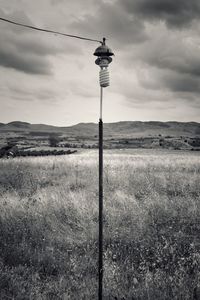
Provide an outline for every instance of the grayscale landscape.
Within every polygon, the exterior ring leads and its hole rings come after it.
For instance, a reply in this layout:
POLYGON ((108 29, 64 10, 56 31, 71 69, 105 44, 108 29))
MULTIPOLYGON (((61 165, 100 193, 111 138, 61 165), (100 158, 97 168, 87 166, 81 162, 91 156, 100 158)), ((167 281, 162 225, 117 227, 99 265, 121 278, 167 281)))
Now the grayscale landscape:
POLYGON ((40 1, 14 0, 0 0, 0 300, 200 300, 200 0, 44 0, 40 1))

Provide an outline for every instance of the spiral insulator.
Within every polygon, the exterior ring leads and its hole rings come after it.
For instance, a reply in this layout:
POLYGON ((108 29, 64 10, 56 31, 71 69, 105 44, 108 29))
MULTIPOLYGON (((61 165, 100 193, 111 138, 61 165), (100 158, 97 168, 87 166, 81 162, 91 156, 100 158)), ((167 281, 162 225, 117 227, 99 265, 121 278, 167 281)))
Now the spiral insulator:
POLYGON ((107 68, 105 69, 101 69, 99 74, 100 84, 101 87, 105 87, 109 86, 109 73, 107 69, 107 68))

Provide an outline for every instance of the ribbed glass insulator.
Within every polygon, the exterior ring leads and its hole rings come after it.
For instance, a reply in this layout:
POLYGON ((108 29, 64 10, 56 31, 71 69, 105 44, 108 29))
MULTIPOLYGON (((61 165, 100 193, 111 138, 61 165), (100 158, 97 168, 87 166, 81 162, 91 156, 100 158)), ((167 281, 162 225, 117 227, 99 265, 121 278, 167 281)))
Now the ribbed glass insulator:
POLYGON ((101 69, 99 74, 100 84, 101 87, 105 87, 109 86, 109 73, 107 68, 105 69, 101 69))

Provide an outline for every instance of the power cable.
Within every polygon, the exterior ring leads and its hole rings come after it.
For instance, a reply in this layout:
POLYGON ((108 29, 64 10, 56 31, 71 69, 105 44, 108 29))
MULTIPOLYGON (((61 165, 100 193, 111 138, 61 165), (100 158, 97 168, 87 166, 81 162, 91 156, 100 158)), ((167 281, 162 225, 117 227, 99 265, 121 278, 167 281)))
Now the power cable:
POLYGON ((12 21, 11 20, 0 17, 0 21, 2 21, 13 24, 14 25, 20 26, 35 30, 44 32, 56 34, 69 37, 74 38, 85 40, 89 41, 98 42, 102 44, 102 41, 88 38, 75 35, 74 35, 63 33, 56 31, 45 29, 37 27, 24 24, 12 21))

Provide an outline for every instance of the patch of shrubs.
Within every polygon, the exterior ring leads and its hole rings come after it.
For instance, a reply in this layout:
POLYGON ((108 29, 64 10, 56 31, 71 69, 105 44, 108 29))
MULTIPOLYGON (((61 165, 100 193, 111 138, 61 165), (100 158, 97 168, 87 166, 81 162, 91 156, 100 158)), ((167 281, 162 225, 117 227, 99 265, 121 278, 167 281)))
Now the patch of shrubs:
POLYGON ((31 150, 27 151, 18 151, 17 155, 15 156, 21 156, 25 157, 30 156, 42 156, 59 155, 66 155, 66 154, 68 155, 74 153, 78 152, 76 151, 78 150, 65 150, 67 151, 63 150, 38 150, 40 151, 34 150, 31 150))
POLYGON ((10 151, 6 149, 0 149, 0 158, 7 157, 7 158, 14 157, 20 157, 35 156, 39 156, 62 155, 67 155, 78 152, 76 151, 78 150, 31 150, 23 151, 25 150, 10 151))

